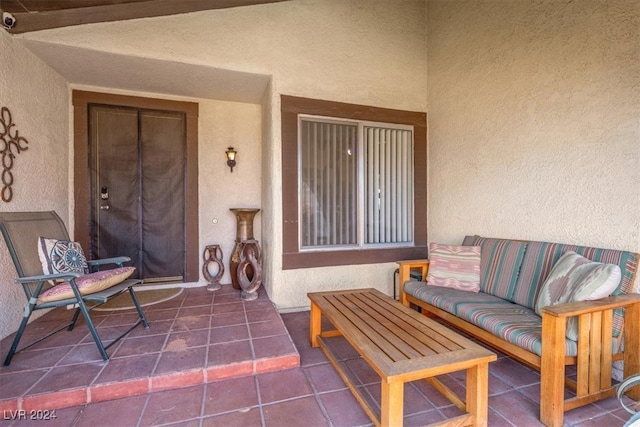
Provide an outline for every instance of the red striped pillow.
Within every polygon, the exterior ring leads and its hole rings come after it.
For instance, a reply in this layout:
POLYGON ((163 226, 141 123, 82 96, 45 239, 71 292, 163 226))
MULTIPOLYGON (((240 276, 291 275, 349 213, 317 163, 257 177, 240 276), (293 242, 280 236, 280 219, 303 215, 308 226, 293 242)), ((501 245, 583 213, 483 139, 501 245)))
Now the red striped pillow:
POLYGON ((480 246, 462 246, 444 245, 431 242, 430 247, 429 266, 427 280, 428 285, 438 286, 451 288, 478 293, 480 289, 480 246))

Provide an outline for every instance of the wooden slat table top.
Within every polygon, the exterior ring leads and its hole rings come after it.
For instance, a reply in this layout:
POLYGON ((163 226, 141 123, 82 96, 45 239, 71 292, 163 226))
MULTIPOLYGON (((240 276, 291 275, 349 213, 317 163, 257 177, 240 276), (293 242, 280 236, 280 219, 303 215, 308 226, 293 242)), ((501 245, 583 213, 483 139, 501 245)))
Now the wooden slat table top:
POLYGON ((317 305, 323 314, 361 354, 383 379, 389 380, 400 375, 405 381, 460 370, 482 363, 497 360, 494 353, 464 337, 441 324, 418 313, 374 289, 357 289, 359 290, 308 293, 310 300, 317 305))

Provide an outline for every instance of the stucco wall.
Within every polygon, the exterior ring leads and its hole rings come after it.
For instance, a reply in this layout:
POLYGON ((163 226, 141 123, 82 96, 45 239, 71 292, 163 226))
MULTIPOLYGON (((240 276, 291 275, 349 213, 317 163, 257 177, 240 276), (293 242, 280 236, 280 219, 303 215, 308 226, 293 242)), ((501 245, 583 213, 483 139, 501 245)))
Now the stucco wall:
MULTIPOLYGON (((58 44, 117 54, 204 65, 217 68, 272 76, 271 85, 263 100, 263 114, 270 122, 263 125, 263 159, 256 157, 254 163, 241 152, 243 167, 253 167, 262 174, 262 212, 256 220, 262 222, 265 283, 271 297, 280 308, 308 307, 307 292, 350 287, 376 287, 390 294, 394 263, 331 268, 281 271, 282 247, 280 117, 279 95, 283 94, 426 112, 426 53, 425 0, 388 1, 384 0, 295 0, 274 4, 210 11, 166 17, 65 28, 23 35, 26 40, 58 44)), ((231 201, 240 201, 241 195, 229 190, 226 195, 231 201)), ((202 215, 201 229, 209 225, 211 214, 202 215)))
MULTIPOLYGON (((29 141, 28 149, 15 157, 12 172, 14 177, 13 198, 9 203, 0 202, 0 211, 55 210, 68 225, 69 203, 68 170, 69 156, 68 140, 69 118, 68 102, 69 96, 66 81, 58 75, 4 31, 0 29, 0 51, 2 55, 0 62, 0 107, 9 107, 17 132, 29 141)), ((26 300, 20 286, 13 284, 16 272, 3 240, 0 244, 0 339, 17 330, 26 300)))
POLYGON ((428 87, 430 179, 429 228, 431 241, 457 243, 467 234, 573 243, 601 247, 640 251, 640 3, 636 0, 620 0, 605 2, 599 0, 518 2, 428 0, 428 87))

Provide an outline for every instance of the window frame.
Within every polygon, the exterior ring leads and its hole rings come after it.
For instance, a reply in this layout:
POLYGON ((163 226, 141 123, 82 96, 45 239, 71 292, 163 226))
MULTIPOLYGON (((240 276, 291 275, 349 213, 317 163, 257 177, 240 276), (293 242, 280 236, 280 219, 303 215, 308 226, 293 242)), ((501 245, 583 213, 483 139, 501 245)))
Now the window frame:
POLYGON ((281 95, 282 167, 282 199, 283 255, 282 262, 284 270, 293 269, 332 266, 379 263, 427 257, 427 136, 426 113, 399 110, 281 95), (319 116, 341 120, 353 120, 413 126, 414 135, 414 237, 412 246, 370 247, 308 250, 299 248, 299 182, 298 155, 299 115, 319 116))

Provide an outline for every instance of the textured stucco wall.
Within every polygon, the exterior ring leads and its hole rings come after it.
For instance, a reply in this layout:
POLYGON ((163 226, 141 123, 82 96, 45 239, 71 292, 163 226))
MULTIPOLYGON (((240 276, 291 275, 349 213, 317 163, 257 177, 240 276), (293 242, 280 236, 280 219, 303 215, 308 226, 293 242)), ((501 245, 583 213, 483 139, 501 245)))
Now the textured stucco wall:
POLYGON ((429 229, 431 241, 459 243, 465 234, 564 242, 611 248, 640 251, 640 4, 637 0, 526 1, 452 1, 428 0, 428 87, 430 179, 429 229))
MULTIPOLYGON (((265 285, 275 303, 281 308, 308 307, 307 292, 340 288, 374 286, 390 294, 394 263, 333 268, 281 271, 282 245, 280 119, 279 95, 283 94, 426 112, 426 6, 424 0, 403 0, 390 2, 385 0, 294 0, 275 4, 203 12, 166 17, 65 28, 23 35, 27 41, 54 43, 117 54, 204 65, 217 68, 273 76, 263 103, 263 117, 269 120, 262 128, 263 158, 257 157, 250 164, 241 152, 243 168, 252 166, 262 174, 261 213, 256 220, 262 222, 262 242, 264 246, 265 285)), ((234 192, 227 192, 226 197, 235 202, 243 200, 234 192)), ((202 229, 210 225, 211 214, 202 216, 202 229)))
MULTIPOLYGON (((0 107, 9 107, 16 130, 29 141, 28 149, 15 157, 12 171, 14 177, 13 198, 9 203, 0 202, 0 211, 55 210, 68 225, 69 206, 68 167, 69 151, 68 140, 69 118, 68 102, 69 96, 66 82, 41 61, 4 31, 0 29, 0 51, 2 55, 0 62, 0 107)), ((25 302, 22 288, 12 283, 17 274, 3 240, 0 244, 0 339, 17 330, 25 302)))

